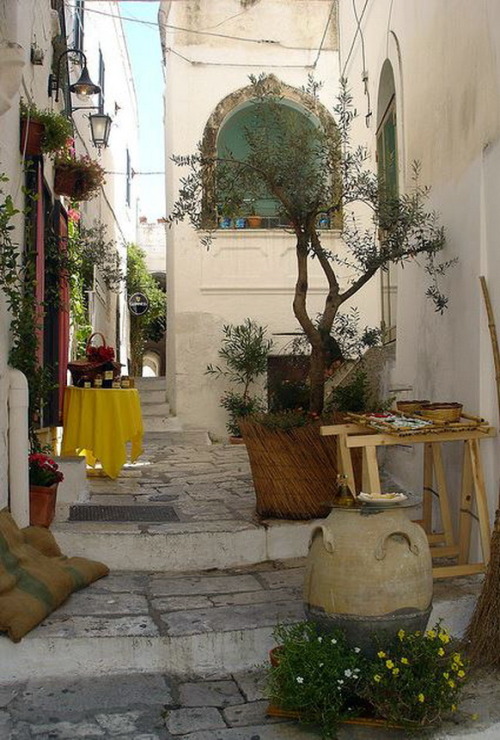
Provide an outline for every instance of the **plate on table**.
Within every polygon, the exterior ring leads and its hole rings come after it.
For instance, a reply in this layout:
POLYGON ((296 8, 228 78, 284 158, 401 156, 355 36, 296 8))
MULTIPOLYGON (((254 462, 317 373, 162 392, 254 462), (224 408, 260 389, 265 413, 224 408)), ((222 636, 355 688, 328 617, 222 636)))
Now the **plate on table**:
POLYGON ((388 506, 395 505, 407 500, 408 497, 403 493, 399 492, 379 493, 373 494, 360 492, 357 497, 359 501, 367 504, 379 506, 388 506))

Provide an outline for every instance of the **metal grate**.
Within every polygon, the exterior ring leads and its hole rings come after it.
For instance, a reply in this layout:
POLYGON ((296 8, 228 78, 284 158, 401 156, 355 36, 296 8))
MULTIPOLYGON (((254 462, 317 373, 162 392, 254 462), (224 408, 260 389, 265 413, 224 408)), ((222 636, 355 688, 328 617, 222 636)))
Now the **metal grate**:
POLYGON ((116 505, 71 505, 69 513, 69 521, 141 522, 178 522, 179 518, 173 507, 156 505, 142 506, 124 505, 120 506, 116 505))

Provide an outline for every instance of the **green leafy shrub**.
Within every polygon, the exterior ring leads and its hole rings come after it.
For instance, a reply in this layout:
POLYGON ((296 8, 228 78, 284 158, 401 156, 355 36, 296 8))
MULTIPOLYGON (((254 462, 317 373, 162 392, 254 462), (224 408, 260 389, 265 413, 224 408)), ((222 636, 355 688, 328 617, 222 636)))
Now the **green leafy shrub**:
POLYGON ((218 354, 225 366, 209 364, 206 369, 206 374, 219 378, 226 378, 231 383, 242 387, 241 392, 227 390, 221 399, 221 406, 227 410, 230 416, 226 427, 232 436, 240 436, 237 418, 263 410, 264 405, 261 398, 250 394, 250 387, 267 369, 267 358, 272 345, 272 340, 266 338, 266 327, 260 326, 248 317, 241 325, 226 325, 222 327, 223 337, 218 354))
POLYGON ((247 396, 231 391, 226 391, 221 398, 220 405, 229 413, 229 419, 226 425, 226 429, 231 436, 240 437, 241 433, 238 422, 239 418, 261 412, 263 409, 263 402, 257 397, 247 396))

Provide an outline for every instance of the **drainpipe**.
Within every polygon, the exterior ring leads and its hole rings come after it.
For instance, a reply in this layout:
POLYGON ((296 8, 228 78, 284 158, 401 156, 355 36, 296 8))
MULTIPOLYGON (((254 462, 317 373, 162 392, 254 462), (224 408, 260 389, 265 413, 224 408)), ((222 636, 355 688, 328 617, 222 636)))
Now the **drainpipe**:
POLYGON ((8 407, 9 413, 8 420, 8 454, 9 476, 9 493, 10 511, 17 525, 21 528, 29 525, 29 470, 28 466, 29 444, 28 417, 28 384, 25 375, 19 370, 9 367, 9 384, 8 407))

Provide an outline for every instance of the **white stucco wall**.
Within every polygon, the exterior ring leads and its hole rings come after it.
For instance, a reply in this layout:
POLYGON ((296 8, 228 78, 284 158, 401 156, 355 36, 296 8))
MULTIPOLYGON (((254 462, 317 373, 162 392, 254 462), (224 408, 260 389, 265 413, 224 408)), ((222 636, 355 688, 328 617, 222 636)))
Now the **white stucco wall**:
MULTIPOLYGON (((500 327, 500 263, 498 252, 500 181, 500 5, 493 0, 480 0, 472 4, 464 0, 395 0, 377 0, 368 4, 353 49, 348 57, 357 27, 351 0, 340 0, 341 66, 350 83, 356 107, 365 115, 368 103, 361 79, 362 67, 368 72, 368 86, 373 112, 371 129, 360 129, 357 134, 374 148, 379 77, 386 58, 392 62, 396 86, 400 187, 408 188, 411 161, 421 162, 421 183, 432 187, 431 204, 439 212, 448 236, 444 259, 458 257, 458 264, 450 269, 442 285, 449 297, 449 308, 442 317, 434 312, 432 304, 424 297, 425 277, 416 265, 399 271, 396 359, 391 385, 410 387, 410 397, 462 402, 470 413, 479 414, 498 426, 494 370, 486 317, 478 277, 485 274, 500 327)), ((495 509, 498 487, 498 441, 483 442, 491 514, 495 509)), ((399 477, 416 480, 420 458, 416 453, 394 455, 393 466, 399 477)), ((449 448, 447 458, 454 483, 458 483, 457 452, 449 448)), ((356 1, 359 16, 364 4, 356 1)), ((456 486, 452 486, 452 495, 457 496, 456 486)))
POLYGON ((166 223, 161 219, 155 222, 149 222, 140 218, 137 228, 137 234, 136 241, 137 245, 145 251, 146 257, 146 264, 149 272, 154 273, 166 273, 166 223))
MULTIPOLYGON (((199 0, 161 3, 160 20, 172 25, 196 30, 209 29, 239 39, 165 31, 163 41, 166 57, 165 119, 166 127, 167 214, 175 199, 182 170, 173 166, 169 158, 173 154, 194 153, 208 119, 223 98, 249 84, 249 74, 271 73, 286 84, 299 89, 305 86, 316 59, 315 78, 324 84, 319 94, 321 102, 331 111, 335 100, 339 75, 335 12, 324 39, 322 51, 318 53, 332 5, 319 0, 286 2, 271 0, 255 3, 244 10, 239 0, 199 0), (273 42, 257 43, 241 41, 242 37, 273 42)), ((268 327, 270 334, 298 331, 299 327, 293 315, 292 303, 296 272, 293 235, 273 230, 219 232, 209 252, 199 245, 199 235, 186 223, 169 229, 167 258, 168 300, 167 371, 169 400, 173 409, 186 425, 207 427, 222 437, 225 433, 225 412, 219 408, 220 395, 227 385, 204 375, 207 363, 216 361, 224 323, 238 323, 249 317, 268 327)), ((372 325, 378 324, 378 285, 375 279, 359 296, 362 320, 372 325)), ((313 317, 320 309, 326 295, 326 283, 317 264, 311 263, 309 310, 313 317)), ((325 246, 341 249, 337 236, 330 232, 325 237, 325 246)))

